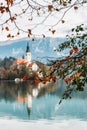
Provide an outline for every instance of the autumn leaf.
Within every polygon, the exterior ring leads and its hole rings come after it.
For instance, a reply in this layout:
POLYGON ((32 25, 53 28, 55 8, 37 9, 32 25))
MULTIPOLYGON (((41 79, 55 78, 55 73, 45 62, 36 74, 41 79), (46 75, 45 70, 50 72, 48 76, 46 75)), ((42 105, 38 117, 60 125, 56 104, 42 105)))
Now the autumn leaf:
POLYGON ((63 6, 67 6, 67 3, 65 2, 62 3, 63 6))
POLYGON ((7 5, 11 5, 12 7, 13 3, 13 0, 7 0, 7 5))
POLYGON ((9 12, 9 8, 7 7, 5 7, 6 12, 9 12))
POLYGON ((53 7, 53 5, 48 5, 48 11, 52 11, 53 7))
POLYGON ((84 57, 84 60, 87 61, 87 57, 84 57))
POLYGON ((39 83, 37 82, 42 82, 42 80, 38 77, 35 78, 35 82, 39 83))
POLYGON ((9 31, 9 28, 7 27, 5 27, 6 31, 9 31))
POLYGON ((63 80, 68 84, 70 80, 68 77, 67 77, 63 80))
POLYGON ((55 30, 50 31, 52 32, 53 35, 56 31, 57 30, 55 30))
POLYGON ((17 32, 17 35, 20 35, 20 32, 17 32))
POLYGON ((10 37, 14 38, 16 36, 13 35, 10 37))
POLYGON ((0 9, 0 13, 4 13, 5 11, 5 7, 2 7, 1 5, 0 9))
POLYGON ((21 79, 25 80, 28 80, 28 76, 25 76, 21 79))
POLYGON ((80 64, 82 64, 82 63, 81 59, 79 59, 76 61, 80 64))
POLYGON ((57 8, 54 10, 59 11, 59 9, 57 8))
POLYGON ((44 78, 44 81, 49 81, 50 80, 50 76, 48 76, 44 78))
POLYGON ((73 47, 73 53, 77 53, 78 52, 78 48, 77 47, 73 47))
POLYGON ((71 80, 69 81, 74 80, 74 75, 71 75, 69 79, 71 80))
POLYGON ((81 72, 77 72, 75 76, 75 77, 79 78, 81 74, 81 72))
POLYGON ((32 17, 27 20, 32 21, 33 18, 32 17))
POLYGON ((73 54, 73 50, 70 50, 69 53, 71 56, 73 54))
POLYGON ((61 20, 62 24, 66 22, 63 20, 61 20))
POLYGON ((14 17, 9 18, 11 19, 11 22, 15 21, 17 19, 14 17))
POLYGON ((73 7, 75 8, 73 9, 78 10, 78 7, 76 6, 73 7))
POLYGON ((7 38, 11 38, 11 34, 9 34, 8 33, 7 38))
POLYGON ((28 29, 28 34, 31 35, 32 35, 32 33, 31 29, 28 29))

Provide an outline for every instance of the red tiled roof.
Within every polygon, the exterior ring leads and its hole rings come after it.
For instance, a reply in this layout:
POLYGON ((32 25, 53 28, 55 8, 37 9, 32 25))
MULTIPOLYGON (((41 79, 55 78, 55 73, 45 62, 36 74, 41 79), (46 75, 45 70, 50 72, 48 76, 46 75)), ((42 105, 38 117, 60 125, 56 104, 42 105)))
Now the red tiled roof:
POLYGON ((15 60, 13 64, 26 64, 28 62, 26 60, 22 58, 19 58, 15 60))

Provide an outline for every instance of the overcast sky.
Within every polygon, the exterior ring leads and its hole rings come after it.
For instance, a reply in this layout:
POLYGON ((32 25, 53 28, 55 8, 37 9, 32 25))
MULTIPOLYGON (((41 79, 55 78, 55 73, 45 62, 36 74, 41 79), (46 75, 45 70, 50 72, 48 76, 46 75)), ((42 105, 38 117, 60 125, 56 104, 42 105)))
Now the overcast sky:
MULTIPOLYGON (((53 28, 54 29, 56 29, 55 35, 53 35, 49 30, 48 32, 49 26, 46 25, 49 25, 57 23, 55 22, 59 20, 60 20, 64 12, 64 10, 60 12, 59 12, 56 14, 52 15, 49 17, 48 18, 45 22, 45 23, 38 26, 34 28, 32 32, 37 35, 44 34, 46 34, 46 36, 55 37, 64 37, 69 33, 70 29, 74 27, 78 24, 78 25, 83 24, 87 25, 87 4, 85 4, 85 5, 78 8, 78 10, 76 10, 73 8, 68 11, 65 15, 63 19, 65 22, 64 24, 60 22, 58 25, 53 28), (43 25, 45 24, 46 26, 43 25)), ((33 27, 33 24, 38 23, 44 18, 42 17, 43 16, 39 17, 37 17, 34 13, 33 16, 35 16, 33 20, 33 21, 29 22, 31 23, 29 25, 27 20, 26 20, 28 16, 28 12, 25 16, 24 14, 23 17, 18 17, 16 21, 19 26, 24 29, 31 28, 33 27)), ((3 30, 2 32, 0 27, 0 43, 2 43, 4 41, 8 40, 6 35, 10 33, 15 35, 17 31, 17 29, 15 28, 13 23, 9 23, 9 25, 8 25, 11 31, 7 31, 3 30)), ((13 14, 19 12, 21 12, 20 7, 16 6, 13 6, 11 9, 11 10, 13 14)), ((18 39, 27 37, 27 34, 25 33, 21 33, 20 35, 13 39, 14 41, 14 39, 18 39)), ((8 16, 6 13, 5 15, 1 16, 1 20, 0 23, 1 25, 2 21, 6 20, 8 16)), ((23 3, 24 4, 20 6, 22 6, 26 7, 26 2, 25 4, 23 3)), ((41 4, 41 1, 44 2, 42 1, 44 0, 40 0, 40 2, 41 4)), ((4 28, 7 26, 5 24, 4 28)), ((0 0, 0 2, 2 1, 4 0, 0 0)), ((38 1, 39 1, 39 0, 36 0, 38 1)), ((45 15, 47 15, 46 13, 45 15)), ((45 3, 42 3, 43 4, 45 3)))

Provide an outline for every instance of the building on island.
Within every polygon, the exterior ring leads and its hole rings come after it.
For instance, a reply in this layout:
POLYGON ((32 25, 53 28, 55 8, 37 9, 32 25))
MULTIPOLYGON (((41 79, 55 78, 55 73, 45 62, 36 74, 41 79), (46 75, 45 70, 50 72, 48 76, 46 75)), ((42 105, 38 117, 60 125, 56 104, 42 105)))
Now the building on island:
MULTIPOLYGON (((30 49, 29 43, 27 41, 27 44, 25 54, 22 58, 18 58, 14 61, 14 65, 16 65, 16 67, 19 71, 19 74, 21 72, 22 73, 20 77, 22 77, 23 80, 32 79, 36 78, 37 76, 37 78, 40 77, 38 78, 43 79, 44 75, 49 75, 51 70, 50 67, 51 66, 48 66, 38 61, 32 61, 32 55, 30 49), (25 68, 26 70, 26 75, 25 72, 25 68)), ((18 82, 21 80, 16 78, 18 82)))
POLYGON ((30 70, 31 69, 33 71, 38 71, 39 67, 38 66, 35 62, 32 61, 32 56, 30 50, 29 42, 27 42, 26 50, 25 54, 26 55, 21 58, 18 58, 14 61, 14 65, 15 63, 18 67, 19 69, 21 65, 25 64, 27 68, 28 66, 30 70))

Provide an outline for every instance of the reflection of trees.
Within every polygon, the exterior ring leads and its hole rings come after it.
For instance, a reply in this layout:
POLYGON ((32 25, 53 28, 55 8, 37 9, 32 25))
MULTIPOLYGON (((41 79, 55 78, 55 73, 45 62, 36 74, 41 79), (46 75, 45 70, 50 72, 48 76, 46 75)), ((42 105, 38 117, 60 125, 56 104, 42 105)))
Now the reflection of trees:
POLYGON ((9 101, 10 102, 15 102, 13 101, 24 103, 26 106, 28 117, 29 120, 30 118, 32 106, 32 100, 33 98, 37 98, 42 96, 46 94, 46 93, 50 93, 53 92, 56 85, 52 80, 51 84, 50 82, 46 84, 40 83, 36 83, 32 84, 32 81, 21 82, 18 84, 14 83, 16 82, 10 81, 1 81, 0 84, 0 100, 4 100, 3 99, 7 102, 9 101))
MULTIPOLYGON (((22 102, 26 102, 27 98, 29 94, 32 95, 32 98, 41 98, 39 97, 43 96, 48 93, 54 95, 60 96, 60 98, 63 93, 65 89, 64 88, 65 84, 61 81, 60 81, 56 83, 55 84, 52 80, 52 82, 47 82, 49 83, 44 84, 40 82, 41 83, 36 83, 32 84, 32 81, 28 81, 17 84, 15 82, 11 81, 0 81, 0 100, 5 99, 3 100, 12 102, 15 101, 22 102)), ((87 94, 87 91, 86 91, 82 94, 83 93, 79 93, 75 96, 79 96, 80 94, 80 97, 85 98, 87 94)))
POLYGON ((17 100, 17 99, 19 95, 21 101, 21 98, 25 98, 26 100, 27 94, 31 94, 33 98, 34 97, 38 97, 37 98, 43 95, 48 92, 48 93, 53 92, 53 91, 55 87, 55 83, 52 82, 47 84, 38 83, 32 84, 32 81, 28 81, 17 84, 15 82, 11 81, 0 81, 0 97, 1 101, 3 99, 6 101, 11 101, 9 102, 17 100), (36 94, 39 94, 35 96, 36 92, 35 94, 35 89, 38 93, 36 94))
MULTIPOLYGON (((45 84, 41 83, 42 82, 38 83, 32 84, 32 81, 21 82, 18 84, 14 83, 16 82, 10 81, 1 81, 0 84, 0 100, 4 100, 3 99, 7 102, 9 101, 10 102, 15 102, 13 101, 24 103, 22 104, 26 106, 26 107, 28 118, 29 120, 31 117, 31 115, 32 107, 36 107, 34 106, 36 105, 32 106, 33 105, 32 100, 34 98, 39 98, 45 95, 46 94, 50 94, 58 96, 62 97, 61 96, 61 95, 64 91, 64 89, 65 83, 64 85, 62 81, 58 81, 57 83, 52 82, 54 81, 50 82, 49 82, 45 84)), ((79 93, 79 95, 76 95, 79 97, 85 99, 87 96, 87 91, 83 91, 85 92, 83 94, 79 93)), ((39 105, 38 103, 37 106, 39 105)), ((49 102, 48 100, 47 102, 49 102)))

